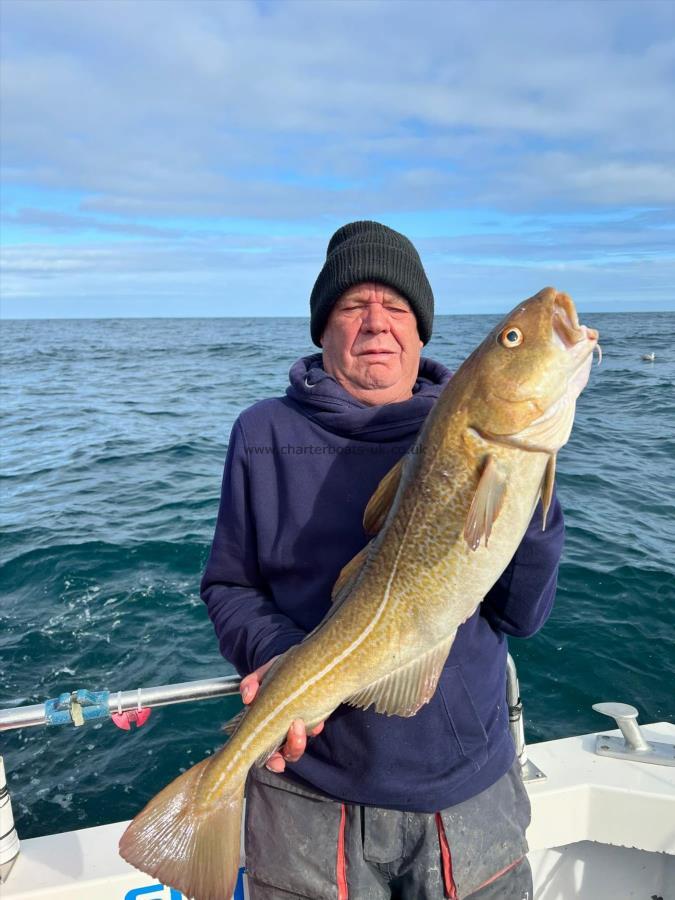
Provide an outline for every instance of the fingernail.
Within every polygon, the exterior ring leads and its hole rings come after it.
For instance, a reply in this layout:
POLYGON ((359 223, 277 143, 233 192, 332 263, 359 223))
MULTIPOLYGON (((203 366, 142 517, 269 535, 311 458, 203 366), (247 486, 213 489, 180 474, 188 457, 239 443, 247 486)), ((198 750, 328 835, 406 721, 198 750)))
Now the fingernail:
POLYGON ((303 733, 303 729, 300 720, 294 720, 292 723, 291 729, 295 736, 302 737, 303 733))
POLYGON ((252 690, 250 686, 247 685, 243 687, 242 692, 242 698, 244 702, 247 702, 251 695, 252 690))

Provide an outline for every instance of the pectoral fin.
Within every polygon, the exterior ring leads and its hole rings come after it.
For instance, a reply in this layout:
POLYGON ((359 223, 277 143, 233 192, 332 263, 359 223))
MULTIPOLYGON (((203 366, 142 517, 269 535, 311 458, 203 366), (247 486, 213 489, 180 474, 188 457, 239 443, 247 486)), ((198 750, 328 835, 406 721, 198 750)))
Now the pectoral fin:
POLYGON ((498 469, 494 457, 488 456, 481 475, 467 516, 464 531, 464 537, 470 549, 475 551, 479 546, 483 537, 487 548, 492 527, 500 512, 505 494, 505 481, 498 469))
POLYGON ((373 705, 378 713, 408 717, 413 716, 433 696, 443 667, 455 636, 454 631, 448 638, 428 652, 411 663, 376 681, 360 692, 345 700, 348 705, 364 709, 373 705))
POLYGON ((383 477, 368 503, 364 513, 363 524, 366 533, 373 535, 378 533, 382 527, 391 507, 400 483, 405 456, 383 477))
POLYGON ((543 509, 542 524, 542 530, 545 530, 546 526, 547 515, 551 504, 554 485, 556 466, 556 454, 554 453, 549 456, 542 483, 541 492, 541 497, 543 509))

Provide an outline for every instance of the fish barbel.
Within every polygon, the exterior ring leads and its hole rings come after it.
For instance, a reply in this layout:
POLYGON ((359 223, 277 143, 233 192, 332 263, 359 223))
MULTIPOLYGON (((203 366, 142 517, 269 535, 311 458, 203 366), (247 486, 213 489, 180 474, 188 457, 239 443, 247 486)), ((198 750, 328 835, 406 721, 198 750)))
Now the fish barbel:
POLYGON ((253 704, 247 707, 228 743, 217 753, 189 769, 153 798, 129 825, 120 842, 120 853, 128 862, 196 900, 225 900, 232 895, 239 866, 241 817, 246 775, 253 764, 261 765, 284 740, 292 721, 303 718, 309 729, 327 719, 341 702, 391 715, 410 716, 431 699, 458 627, 469 617, 511 561, 541 497, 545 518, 552 496, 556 455, 570 435, 577 397, 587 382, 598 332, 579 324, 573 301, 566 295, 547 287, 507 315, 454 374, 434 406, 412 448, 384 478, 366 508, 363 525, 373 540, 343 569, 335 585, 331 610, 311 635, 280 657, 268 671, 253 704))

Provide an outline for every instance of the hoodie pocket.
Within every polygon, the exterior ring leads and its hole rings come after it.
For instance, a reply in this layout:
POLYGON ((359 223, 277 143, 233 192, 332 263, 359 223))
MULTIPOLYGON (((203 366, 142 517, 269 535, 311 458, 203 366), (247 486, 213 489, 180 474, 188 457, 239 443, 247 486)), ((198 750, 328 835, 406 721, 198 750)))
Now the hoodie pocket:
POLYGON ((487 761, 488 738, 463 677, 460 666, 449 666, 443 670, 438 688, 451 727, 463 755, 472 762, 477 770, 487 761))

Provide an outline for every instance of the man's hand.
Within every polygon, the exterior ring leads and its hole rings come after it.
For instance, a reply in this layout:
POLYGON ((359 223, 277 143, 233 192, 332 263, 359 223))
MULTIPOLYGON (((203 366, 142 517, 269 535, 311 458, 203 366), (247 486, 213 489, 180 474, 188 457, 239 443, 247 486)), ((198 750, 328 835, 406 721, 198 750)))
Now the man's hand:
MULTIPOLYGON (((297 762, 306 750, 307 734, 304 721, 296 718, 292 723, 287 735, 286 741, 279 751, 275 751, 266 762, 266 767, 271 771, 279 773, 284 771, 286 762, 297 762)), ((277 658, 275 657, 241 680, 240 687, 242 699, 245 705, 252 703, 267 672, 277 658)), ((320 722, 310 733, 310 737, 317 735, 324 729, 324 722, 320 722)))

